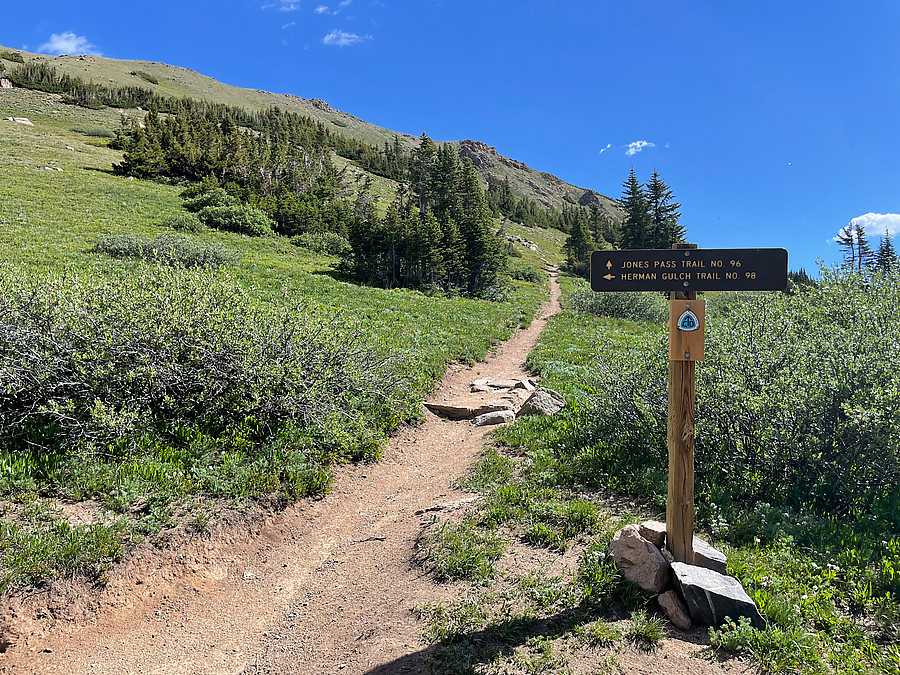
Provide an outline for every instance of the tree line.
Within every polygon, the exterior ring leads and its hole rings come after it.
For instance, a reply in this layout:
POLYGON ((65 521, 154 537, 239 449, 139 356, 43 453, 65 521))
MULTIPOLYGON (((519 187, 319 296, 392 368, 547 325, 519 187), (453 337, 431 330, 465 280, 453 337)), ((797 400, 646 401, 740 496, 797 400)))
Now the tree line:
POLYGON ((679 222, 681 205, 675 201, 674 193, 655 169, 644 185, 638 180, 633 167, 623 184, 623 192, 617 202, 625 215, 620 222, 607 218, 595 207, 588 211, 574 211, 570 214, 571 220, 568 237, 564 245, 567 268, 575 274, 587 276, 590 268, 590 255, 593 250, 615 249, 667 249, 676 243, 684 241, 686 230, 679 222))
POLYGON ((852 222, 843 228, 835 239, 842 250, 845 270, 860 272, 866 271, 873 272, 881 271, 886 272, 900 267, 900 260, 893 244, 891 235, 887 229, 876 251, 872 250, 865 231, 859 222, 852 222))
POLYGON ((428 286, 443 290, 458 290, 473 296, 491 297, 506 270, 507 255, 493 228, 493 217, 474 166, 468 161, 462 163, 450 144, 437 145, 425 133, 408 158, 406 179, 384 218, 378 218, 372 205, 367 205, 364 215, 353 220, 349 229, 350 252, 345 258, 344 267, 355 279, 384 286, 428 286))

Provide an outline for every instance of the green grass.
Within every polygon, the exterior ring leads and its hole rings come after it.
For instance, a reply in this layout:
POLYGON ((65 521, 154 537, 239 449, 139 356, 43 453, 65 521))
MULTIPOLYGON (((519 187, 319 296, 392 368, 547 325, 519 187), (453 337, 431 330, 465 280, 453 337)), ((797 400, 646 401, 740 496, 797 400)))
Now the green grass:
MULTIPOLYGON (((148 537, 162 543, 159 532, 181 522, 202 531, 211 523, 197 514, 217 508, 215 501, 224 501, 225 507, 274 494, 285 500, 328 491, 331 480, 330 463, 343 454, 328 448, 354 445, 354 424, 330 423, 329 435, 264 444, 234 438, 223 440, 195 429, 174 445, 138 439, 122 454, 72 452, 48 460, 32 453, 0 456, 0 498, 19 503, 39 493, 58 502, 96 500, 112 519, 87 526, 70 526, 62 519, 8 523, 0 533, 0 576, 9 587, 44 583, 60 575, 81 573, 97 580, 132 544, 148 537)), ((183 213, 179 187, 117 177, 109 170, 122 156, 83 130, 118 128, 120 111, 80 109, 60 104, 53 96, 14 88, 0 97, 0 117, 29 117, 35 127, 0 121, 0 181, 5 189, 0 203, 0 267, 9 279, 17 273, 31 279, 67 278, 84 283, 145 274, 144 261, 118 260, 92 251, 101 237, 125 235, 153 239, 169 230, 159 225, 183 213)), ((255 237, 204 229, 181 235, 197 247, 222 247, 240 257, 228 273, 252 301, 275 307, 302 305, 306 316, 364 344, 367 349, 390 359, 393 368, 404 376, 390 393, 396 402, 395 422, 419 418, 421 400, 452 362, 476 362, 517 327, 527 325, 546 293, 543 285, 516 281, 508 302, 488 302, 457 297, 429 296, 416 291, 367 288, 346 282, 334 271, 336 259, 302 250, 281 237, 255 237)), ((164 83, 167 67, 143 68, 164 83)))

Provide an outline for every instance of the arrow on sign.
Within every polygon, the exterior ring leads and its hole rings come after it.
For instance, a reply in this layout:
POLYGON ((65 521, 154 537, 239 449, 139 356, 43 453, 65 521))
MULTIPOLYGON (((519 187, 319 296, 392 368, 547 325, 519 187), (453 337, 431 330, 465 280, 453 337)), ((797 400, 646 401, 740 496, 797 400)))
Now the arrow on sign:
POLYGON ((607 261, 606 265, 607 269, 609 269, 613 266, 612 265, 611 261, 607 261))
POLYGON ((608 274, 603 276, 604 279, 611 280, 615 278, 615 275, 608 274))

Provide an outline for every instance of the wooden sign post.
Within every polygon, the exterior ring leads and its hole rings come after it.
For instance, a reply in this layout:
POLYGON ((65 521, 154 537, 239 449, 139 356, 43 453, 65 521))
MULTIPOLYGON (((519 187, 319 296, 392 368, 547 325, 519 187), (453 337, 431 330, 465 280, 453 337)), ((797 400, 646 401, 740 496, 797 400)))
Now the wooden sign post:
POLYGON ((668 414, 667 437, 669 466, 666 523, 666 545, 676 561, 693 564, 694 499, 695 363, 704 359, 705 301, 697 299, 697 290, 783 290, 787 285, 787 252, 783 249, 698 249, 696 244, 675 244, 672 250, 630 250, 593 252, 591 259, 591 288, 596 291, 670 291, 668 414))

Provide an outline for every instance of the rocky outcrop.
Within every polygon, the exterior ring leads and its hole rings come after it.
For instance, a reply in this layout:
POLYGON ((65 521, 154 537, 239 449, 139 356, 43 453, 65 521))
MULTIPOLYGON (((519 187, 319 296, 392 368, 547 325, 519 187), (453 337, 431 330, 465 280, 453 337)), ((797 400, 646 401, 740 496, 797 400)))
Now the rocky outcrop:
POLYGON ((14 88, 12 83, 9 79, 1 78, 0 79, 0 88, 5 89, 10 89, 14 88))
POLYGON ((424 404, 426 408, 435 414, 456 420, 465 419, 472 419, 490 413, 504 411, 514 411, 514 405, 511 401, 501 400, 484 403, 476 403, 469 405, 462 403, 453 404, 445 403, 435 403, 427 402, 424 404))

